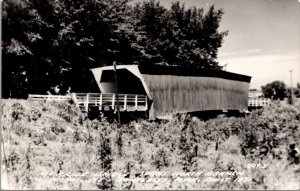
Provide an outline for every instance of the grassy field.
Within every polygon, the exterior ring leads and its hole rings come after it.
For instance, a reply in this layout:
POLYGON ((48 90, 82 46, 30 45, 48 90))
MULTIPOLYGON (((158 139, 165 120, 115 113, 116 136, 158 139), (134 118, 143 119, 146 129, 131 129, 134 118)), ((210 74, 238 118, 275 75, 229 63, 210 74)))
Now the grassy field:
POLYGON ((226 117, 221 116, 204 122, 197 118, 181 115, 167 122, 153 122, 145 120, 135 121, 119 127, 115 124, 110 124, 103 118, 99 120, 89 120, 86 115, 73 105, 68 103, 32 102, 25 100, 2 100, 1 111, 2 142, 1 147, 1 188, 20 189, 269 189, 299 189, 299 176, 300 104, 299 100, 292 106, 284 103, 273 103, 267 108, 253 112, 244 118, 226 117))

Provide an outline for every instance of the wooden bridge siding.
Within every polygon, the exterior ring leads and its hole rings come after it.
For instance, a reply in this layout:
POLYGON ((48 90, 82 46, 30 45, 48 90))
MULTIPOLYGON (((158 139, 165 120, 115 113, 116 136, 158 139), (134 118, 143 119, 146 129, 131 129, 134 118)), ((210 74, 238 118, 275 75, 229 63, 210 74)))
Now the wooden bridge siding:
POLYGON ((199 111, 214 110, 248 110, 248 97, 249 83, 247 82, 231 80, 214 77, 190 76, 157 75, 150 75, 142 74, 143 77, 148 87, 153 99, 153 103, 149 112, 151 117, 178 113, 199 111))

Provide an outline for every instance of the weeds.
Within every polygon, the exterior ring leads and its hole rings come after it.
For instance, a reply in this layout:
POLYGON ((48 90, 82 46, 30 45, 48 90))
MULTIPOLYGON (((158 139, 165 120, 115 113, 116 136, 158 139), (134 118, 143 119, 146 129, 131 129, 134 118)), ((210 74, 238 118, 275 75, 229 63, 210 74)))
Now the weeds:
POLYGON ((121 157, 122 157, 123 150, 122 152, 123 143, 122 136, 123 132, 122 134, 122 129, 117 128, 119 129, 117 129, 116 140, 117 148, 118 152, 118 156, 121 157))
MULTIPOLYGON (((110 137, 110 134, 113 128, 117 132, 115 136, 117 147, 117 153, 119 157, 122 156, 122 132, 119 128, 114 125, 110 127, 104 125, 104 128, 99 128, 98 126, 98 131, 102 131, 100 133, 99 140, 100 144, 97 151, 98 161, 98 163, 100 163, 101 170, 106 173, 100 177, 99 178, 96 183, 97 188, 104 190, 112 190, 114 187, 114 183, 113 179, 111 175, 112 169, 113 156, 112 145, 112 137, 110 137), (112 129, 107 129, 110 128, 112 129)), ((106 121, 102 119, 99 124, 104 124, 108 123, 106 121)))
POLYGON ((112 163, 113 159, 112 158, 111 141, 101 133, 100 136, 99 140, 100 142, 99 148, 97 152, 98 158, 98 163, 100 163, 101 170, 104 172, 108 172, 108 175, 104 175, 100 177, 99 178, 96 183, 97 188, 105 190, 109 190, 113 189, 113 181, 110 173, 112 168, 112 163))
POLYGON ((161 149, 158 149, 157 153, 154 155, 152 164, 154 165, 156 169, 160 170, 164 167, 167 167, 169 164, 169 160, 167 154, 167 153, 163 148, 159 148, 161 149))
MULTIPOLYGON (((126 177, 134 178, 141 170, 150 171, 156 170, 163 171, 182 171, 189 172, 205 170, 244 171, 254 179, 249 183, 221 184, 211 184, 203 185, 203 189, 265 189, 276 189, 285 187, 294 188, 299 177, 298 173, 300 136, 299 129, 300 112, 295 106, 272 104, 266 108, 252 112, 249 116, 243 118, 227 117, 219 117, 205 121, 185 115, 180 115, 169 121, 155 122, 140 120, 117 128, 116 124, 110 124, 103 115, 99 119, 91 121, 73 105, 68 103, 55 103, 51 104, 47 102, 39 103, 15 100, 6 102, 2 109, 6 112, 1 116, 2 128, 4 134, 3 141, 6 157, 4 164, 8 167, 11 184, 11 188, 27 188, 46 189, 38 184, 39 177, 35 175, 36 169, 43 169, 59 173, 65 170, 73 172, 81 172, 88 171, 92 173, 108 172, 92 184, 83 183, 78 186, 83 189, 133 189, 137 188, 146 189, 153 189, 154 187, 130 181, 123 183, 119 183, 108 173, 115 172, 123 172, 126 177), (247 169, 247 163, 265 163, 274 165, 265 170, 247 169), (270 177, 276 177, 276 185, 270 177)), ((46 184, 49 189, 76 188, 73 186, 62 182, 46 184)), ((183 185, 180 188, 189 188, 200 189, 195 185, 183 185)), ((159 184, 154 189, 164 189, 163 184, 159 184)), ((170 188, 179 188, 173 182, 170 188)))
POLYGON ((33 189, 34 187, 34 182, 33 166, 32 162, 34 159, 34 154, 30 144, 29 144, 26 152, 25 157, 23 164, 23 168, 22 173, 20 178, 22 183, 22 187, 28 189, 33 189))
POLYGON ((107 171, 111 170, 112 161, 113 161, 112 157, 111 144, 110 139, 107 138, 102 135, 100 137, 100 145, 98 151, 98 155, 100 160, 100 164, 103 171, 107 171))

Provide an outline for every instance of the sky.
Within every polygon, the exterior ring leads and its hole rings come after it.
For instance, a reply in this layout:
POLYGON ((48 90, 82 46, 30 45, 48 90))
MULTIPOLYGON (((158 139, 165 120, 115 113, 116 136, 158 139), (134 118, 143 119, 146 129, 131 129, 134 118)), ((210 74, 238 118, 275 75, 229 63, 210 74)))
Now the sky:
MULTIPOLYGON (((294 88, 297 82, 300 83, 300 0, 180 0, 180 2, 185 4, 185 7, 194 7, 208 9, 212 4, 218 9, 223 9, 224 13, 220 26, 220 31, 224 31, 228 30, 229 34, 224 39, 223 46, 219 49, 218 60, 221 65, 226 65, 225 70, 231 72, 252 76, 250 88, 260 89, 261 86, 276 80, 283 81, 289 86, 291 86, 291 75, 294 88)), ((160 4, 170 9, 171 4, 177 0, 160 0, 160 4)), ((137 2, 144 0, 134 0, 137 2)))

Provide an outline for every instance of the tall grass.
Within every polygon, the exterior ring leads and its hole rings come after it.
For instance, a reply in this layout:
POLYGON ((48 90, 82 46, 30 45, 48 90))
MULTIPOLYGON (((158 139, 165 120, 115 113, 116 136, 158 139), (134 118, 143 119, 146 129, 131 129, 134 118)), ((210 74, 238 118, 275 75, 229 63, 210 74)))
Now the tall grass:
MULTIPOLYGON (((119 127, 115 124, 109 124, 103 117, 99 120, 90 120, 73 105, 66 103, 57 103, 43 102, 39 103, 16 100, 4 100, 1 121, 4 145, 2 149, 5 153, 6 163, 1 173, 8 176, 10 189, 26 188, 35 189, 299 189, 299 156, 295 152, 299 146, 300 135, 299 131, 300 117, 300 111, 296 108, 289 105, 273 104, 266 108, 254 112, 244 118, 227 117, 221 116, 204 122, 186 115, 179 115, 170 121, 156 122, 144 120, 137 120, 119 127), (130 178, 147 177, 143 172, 153 171, 156 170, 162 172, 178 172, 223 171, 241 171, 245 172, 244 176, 251 178, 250 182, 233 182, 234 177, 227 183, 218 183, 212 184, 208 182, 188 183, 172 181, 166 184, 144 183, 129 181, 120 181, 115 177, 109 174, 93 177, 83 176, 77 181, 73 181, 65 173, 82 173, 89 172, 95 174, 102 172, 119 172, 130 178), (268 164, 267 168, 253 168, 248 164, 268 164), (46 172, 49 174, 40 175, 46 172)), ((168 178, 175 180, 176 176, 170 174, 168 178)))

